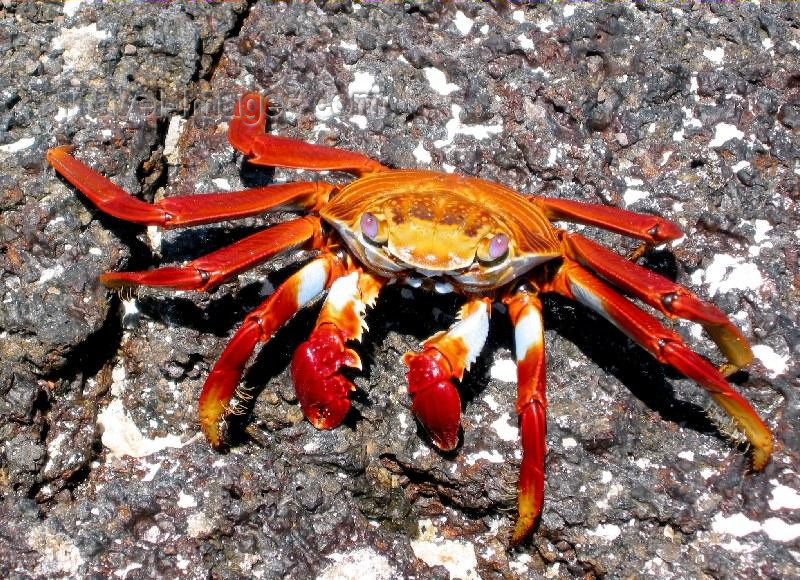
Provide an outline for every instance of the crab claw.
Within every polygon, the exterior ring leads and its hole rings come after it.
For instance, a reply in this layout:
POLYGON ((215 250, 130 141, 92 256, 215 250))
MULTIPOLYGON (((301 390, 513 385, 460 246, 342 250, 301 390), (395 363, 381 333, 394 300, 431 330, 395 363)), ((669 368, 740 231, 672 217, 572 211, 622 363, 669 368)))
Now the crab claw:
POLYGON ((344 333, 332 324, 323 324, 314 330, 309 339, 300 345, 294 353, 291 366, 291 371, 297 397, 304 415, 317 429, 331 429, 339 426, 350 409, 349 392, 356 389, 352 383, 338 371, 343 366, 361 369, 361 362, 356 352, 344 346, 346 339, 344 333))
POLYGON ((449 379, 453 374, 445 356, 435 348, 429 348, 420 353, 406 353, 402 360, 409 368, 407 374, 408 390, 412 400, 412 409, 437 447, 445 451, 453 450, 457 446, 461 415, 461 403, 458 391, 449 379))

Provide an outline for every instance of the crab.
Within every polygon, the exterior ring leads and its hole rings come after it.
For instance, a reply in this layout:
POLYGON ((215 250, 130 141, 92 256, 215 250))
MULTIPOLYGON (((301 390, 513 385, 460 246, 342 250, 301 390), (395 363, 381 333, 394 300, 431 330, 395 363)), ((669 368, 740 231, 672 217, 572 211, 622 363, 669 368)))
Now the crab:
POLYGON ((294 351, 290 371, 302 413, 319 430, 340 426, 350 409, 349 393, 355 388, 341 367, 362 368, 352 343, 362 339, 366 307, 373 305, 381 289, 389 283, 405 283, 439 292, 455 292, 466 298, 455 324, 422 342, 421 351, 404 354, 411 408, 435 447, 447 452, 458 446, 462 404, 455 383, 477 358, 486 340, 493 303, 502 301, 513 325, 518 386, 517 405, 522 452, 518 490, 518 515, 510 542, 515 545, 529 536, 543 509, 546 420, 545 363, 541 294, 555 293, 581 303, 601 315, 657 359, 697 382, 727 415, 738 437, 749 446, 754 471, 767 465, 773 445, 771 432, 748 402, 730 386, 725 376, 751 363, 753 354, 742 332, 719 309, 678 284, 581 235, 554 227, 552 221, 565 221, 603 228, 641 241, 640 249, 678 239, 682 230, 666 219, 602 205, 520 194, 500 184, 481 179, 419 169, 391 169, 361 154, 268 134, 266 125, 268 101, 259 95, 246 95, 238 100, 228 130, 229 141, 251 164, 307 170, 348 172, 357 178, 343 187, 320 181, 275 184, 242 191, 170 197, 153 204, 140 201, 72 156, 69 145, 49 149, 47 159, 53 168, 104 212, 128 222, 172 228, 236 219, 278 209, 305 213, 184 264, 145 271, 109 272, 99 276, 105 286, 116 289, 143 286, 206 292, 281 253, 299 249, 316 250, 315 256, 247 315, 212 368, 200 393, 198 413, 202 430, 213 448, 225 445, 228 417, 237 411, 246 392, 238 388, 257 343, 263 343, 300 310, 328 291, 311 336, 294 351), (622 295, 622 291, 667 316, 700 323, 728 361, 719 368, 689 348, 680 336, 622 295))

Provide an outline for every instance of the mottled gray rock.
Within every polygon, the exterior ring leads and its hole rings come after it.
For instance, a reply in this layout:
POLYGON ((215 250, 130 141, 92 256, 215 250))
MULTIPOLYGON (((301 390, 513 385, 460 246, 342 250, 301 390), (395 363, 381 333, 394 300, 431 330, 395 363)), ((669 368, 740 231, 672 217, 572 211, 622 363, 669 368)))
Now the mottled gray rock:
MULTIPOLYGON (((552 3, 324 2, 0 3, 0 149, 0 469, 0 574, 4 577, 336 577, 370 570, 378 577, 715 577, 796 577, 800 498, 797 379, 800 344, 798 224, 798 10, 794 4, 552 3), (237 94, 268 94, 274 106, 274 132, 363 152, 391 166, 427 167, 494 179, 527 194, 564 197, 661 214, 681 224, 688 236, 670 247, 648 252, 642 262, 710 298, 735 319, 756 347, 756 363, 732 379, 776 434, 775 455, 763 473, 748 473, 748 457, 731 446, 706 415, 709 400, 695 384, 662 367, 601 318, 564 299, 546 298, 549 410, 546 497, 542 521, 527 545, 506 550, 515 511, 518 455, 514 383, 509 381, 512 331, 502 311, 495 309, 487 348, 461 386, 465 402, 463 443, 453 454, 440 454, 429 445, 410 412, 400 355, 452 321, 460 300, 389 287, 367 319, 371 331, 359 347, 366 369, 355 377, 354 414, 337 430, 320 432, 302 419, 286 370, 292 350, 310 330, 315 312, 303 313, 260 350, 245 380, 255 396, 249 414, 231 425, 231 450, 216 453, 199 437, 195 403, 205 377, 241 318, 277 285, 303 256, 283 257, 207 295, 140 292, 136 312, 96 283, 99 272, 180 263, 286 217, 281 214, 154 235, 98 212, 45 166, 46 148, 70 142, 81 159, 143 200, 298 179, 298 173, 244 165, 227 144, 224 127, 237 94)), ((695 350, 719 362, 712 344, 683 322, 674 324, 695 350)), ((636 244, 612 234, 586 231, 625 254, 636 244)))

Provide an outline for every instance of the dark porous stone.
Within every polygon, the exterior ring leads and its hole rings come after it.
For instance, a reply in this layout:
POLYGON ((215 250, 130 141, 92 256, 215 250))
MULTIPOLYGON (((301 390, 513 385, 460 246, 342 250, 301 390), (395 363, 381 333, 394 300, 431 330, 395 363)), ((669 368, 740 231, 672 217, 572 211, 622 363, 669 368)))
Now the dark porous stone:
MULTIPOLYGON (((598 3, 266 1, 227 2, 0 2, 0 510, 0 577, 448 578, 798 577, 800 369, 799 165, 800 87, 797 3, 598 3), (270 97, 273 133, 363 153, 387 165, 448 171, 497 181, 524 194, 565 198, 662 215, 680 225, 687 237, 646 253, 640 262, 712 301, 737 323, 755 347, 756 361, 730 378, 776 436, 773 459, 761 473, 749 473, 749 459, 708 416, 713 404, 699 386, 657 362, 606 320, 570 300, 545 295, 548 390, 546 482, 542 518, 527 542, 509 550, 520 462, 513 369, 513 330, 503 309, 495 308, 486 348, 461 382, 463 436, 454 453, 437 453, 411 414, 401 354, 453 322, 463 299, 390 285, 367 316, 370 331, 358 346, 364 372, 354 372, 353 412, 338 429, 318 432, 302 417, 288 370, 293 350, 310 334, 317 310, 302 312, 257 352, 244 376, 246 414, 228 421, 231 447, 215 451, 200 436, 196 402, 205 378, 242 319, 310 255, 292 251, 208 293, 140 291, 134 297, 108 292, 96 279, 101 272, 181 264, 290 217, 284 213, 157 233, 102 213, 50 169, 44 159, 48 147, 72 144, 78 158, 131 194, 148 202, 174 196, 314 179, 346 183, 346 175, 263 168, 242 161, 227 142, 225 126, 237 95, 256 92, 270 97)), ((718 364, 723 357, 690 323, 668 321, 693 349, 718 364)), ((558 224, 629 254, 639 243, 595 228, 558 224)))

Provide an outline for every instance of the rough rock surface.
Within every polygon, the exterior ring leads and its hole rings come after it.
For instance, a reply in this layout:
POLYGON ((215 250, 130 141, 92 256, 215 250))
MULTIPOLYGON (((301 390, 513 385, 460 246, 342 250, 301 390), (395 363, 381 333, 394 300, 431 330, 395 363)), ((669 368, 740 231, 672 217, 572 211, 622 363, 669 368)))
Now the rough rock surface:
MULTIPOLYGON (((800 98, 800 13, 794 3, 593 3, 277 2, 164 3, 4 2, 0 6, 0 346, 0 571, 2 577, 365 577, 531 577, 788 578, 800 575, 800 494, 798 421, 800 98), (281 215, 160 234, 100 214, 53 173, 43 161, 47 147, 72 142, 82 160, 142 199, 294 179, 297 173, 244 166, 226 143, 224 124, 235 96, 250 90, 270 95, 276 105, 275 132, 364 152, 391 166, 436 168, 497 180, 522 192, 598 202, 664 215, 685 227, 686 239, 645 256, 646 264, 705 295, 734 317, 754 343, 758 360, 733 380, 776 433, 775 457, 762 474, 748 473, 748 457, 730 445, 706 416, 707 398, 696 385, 656 363, 607 323, 567 300, 547 299, 549 402, 546 502, 542 522, 527 545, 506 550, 515 511, 518 451, 508 322, 496 311, 487 349, 465 381, 464 443, 452 456, 439 454, 425 441, 410 413, 399 355, 451 322, 459 301, 393 288, 369 315, 353 418, 336 431, 319 432, 301 418, 286 371, 290 353, 313 324, 313 312, 300 316, 261 350, 245 381, 258 395, 244 424, 252 427, 225 453, 214 452, 197 434, 196 399, 205 376, 242 316, 272 290, 299 256, 275 261, 209 295, 145 292, 124 303, 96 283, 100 271, 181 262, 286 216, 281 215)), ((710 342, 688 324, 675 324, 695 349, 718 361, 710 342)), ((625 253, 631 241, 586 230, 625 253)))

